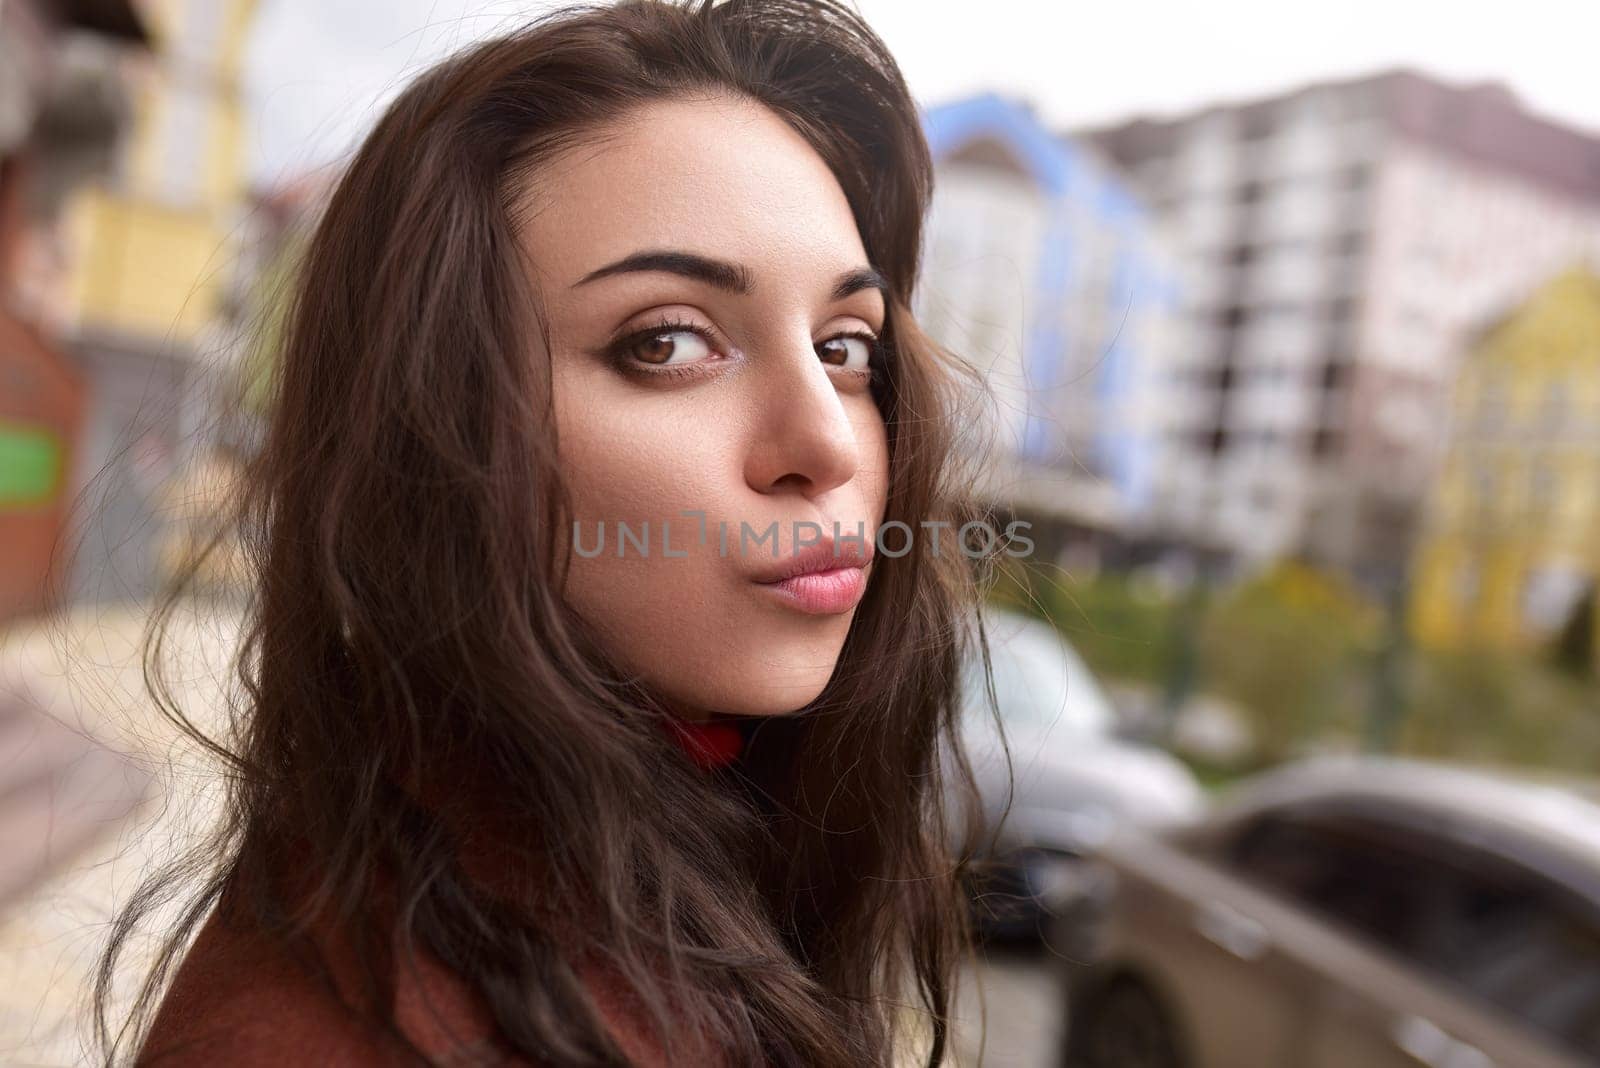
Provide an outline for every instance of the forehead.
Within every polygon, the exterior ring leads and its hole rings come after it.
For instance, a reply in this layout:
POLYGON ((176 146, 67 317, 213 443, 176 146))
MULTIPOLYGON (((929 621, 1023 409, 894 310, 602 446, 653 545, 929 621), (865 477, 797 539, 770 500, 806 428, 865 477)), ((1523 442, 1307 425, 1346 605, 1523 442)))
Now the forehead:
POLYGON ((766 276, 791 277, 796 270, 832 279, 840 270, 866 263, 866 256, 846 197, 825 162, 796 131, 769 109, 748 100, 720 97, 661 101, 640 107, 593 139, 535 170, 528 181, 521 233, 541 280, 561 291, 598 266, 645 248, 669 248, 700 252, 750 265, 759 290, 766 276))

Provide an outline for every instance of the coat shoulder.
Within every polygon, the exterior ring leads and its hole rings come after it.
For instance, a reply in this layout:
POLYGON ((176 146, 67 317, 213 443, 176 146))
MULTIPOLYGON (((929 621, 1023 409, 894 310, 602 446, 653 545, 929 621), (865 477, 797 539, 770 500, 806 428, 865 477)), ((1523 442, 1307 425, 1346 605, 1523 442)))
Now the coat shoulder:
MULTIPOLYGON (((288 1064, 336 1064, 359 1068, 422 1063, 394 1033, 358 1009, 361 986, 350 955, 337 943, 323 943, 331 975, 323 975, 259 931, 231 919, 220 907, 206 920, 175 973, 134 1063, 139 1068, 198 1068, 224 1064, 247 1068, 275 1068, 288 1064)), ((394 1015, 400 1032, 436 1064, 502 1065, 506 1068, 534 1068, 528 1062, 507 1055, 496 1039, 488 1011, 441 967, 424 960, 414 972, 404 967, 394 989, 394 1015)))

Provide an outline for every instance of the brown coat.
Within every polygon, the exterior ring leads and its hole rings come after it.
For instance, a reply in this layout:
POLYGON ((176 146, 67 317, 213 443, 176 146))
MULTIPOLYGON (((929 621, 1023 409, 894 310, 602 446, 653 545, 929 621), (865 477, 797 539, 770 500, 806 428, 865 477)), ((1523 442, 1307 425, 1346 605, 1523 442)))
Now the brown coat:
MULTIPOLYGON (((362 1068, 411 1064, 399 1043, 376 1025, 364 1022, 295 958, 288 948, 231 919, 220 906, 203 926, 177 972, 136 1061, 136 1065, 166 1068, 282 1068, 286 1066, 335 1065, 362 1068)), ((436 1064, 497 1064, 509 1068, 535 1068, 535 1063, 512 1054, 498 1037, 486 1006, 467 984, 431 957, 423 956, 417 977, 400 968, 396 976, 394 1010, 398 1027, 436 1064)), ((649 1038, 622 989, 596 968, 579 967, 619 1046, 639 1068, 664 1068, 669 1062, 649 1038)), ((337 939, 324 941, 340 990, 355 1001, 354 957, 337 939)))
MULTIPOLYGON (((355 954, 330 925, 314 935, 334 974, 337 993, 299 962, 291 950, 237 917, 226 896, 204 924, 174 977, 137 1059, 138 1068, 282 1068, 286 1066, 333 1065, 364 1068, 416 1063, 393 1037, 346 1006, 365 1003, 359 994, 355 954)), ((550 1068, 513 1055, 499 1035, 487 1007, 468 982, 431 957, 422 954, 418 975, 403 967, 396 969, 393 1006, 398 1027, 436 1064, 497 1064, 507 1068, 550 1068)), ((668 1059, 651 1034, 632 992, 600 966, 575 960, 574 965, 600 1009, 614 1040, 637 1068, 668 1068, 668 1059)), ((478 832, 468 837, 468 871, 487 885, 501 884, 506 873, 503 833, 495 831, 494 807, 485 800, 478 832)), ((722 728, 685 729, 677 739, 702 768, 734 760, 741 740, 722 728)), ((714 1055, 695 1056, 694 1068, 717 1068, 724 1062, 714 1055)), ((473 778, 455 778, 456 790, 473 778)))

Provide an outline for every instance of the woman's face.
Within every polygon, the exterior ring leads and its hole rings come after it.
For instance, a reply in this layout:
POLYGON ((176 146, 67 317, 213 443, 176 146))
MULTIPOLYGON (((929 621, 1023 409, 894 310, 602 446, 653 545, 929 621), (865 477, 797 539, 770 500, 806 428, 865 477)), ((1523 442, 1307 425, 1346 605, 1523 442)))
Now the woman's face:
POLYGON ((832 673, 866 581, 876 531, 885 507, 888 464, 886 428, 867 376, 883 374, 874 340, 884 332, 886 309, 846 199, 823 159, 778 116, 751 101, 720 98, 658 102, 640 109, 595 141, 546 165, 531 179, 521 235, 547 315, 559 449, 577 520, 566 601, 598 633, 608 653, 685 716, 790 713, 817 697, 832 673), (799 566, 813 575, 774 582, 799 566))

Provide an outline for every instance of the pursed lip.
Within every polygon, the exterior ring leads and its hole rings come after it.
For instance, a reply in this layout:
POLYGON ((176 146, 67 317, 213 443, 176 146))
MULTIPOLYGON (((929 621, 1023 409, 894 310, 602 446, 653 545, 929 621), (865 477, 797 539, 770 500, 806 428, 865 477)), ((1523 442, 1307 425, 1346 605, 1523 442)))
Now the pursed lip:
POLYGON ((823 539, 783 558, 774 561, 773 565, 753 576, 753 581, 762 584, 776 584, 796 577, 853 568, 864 570, 871 561, 873 553, 870 543, 865 540, 845 539, 835 542, 830 536, 823 539))

